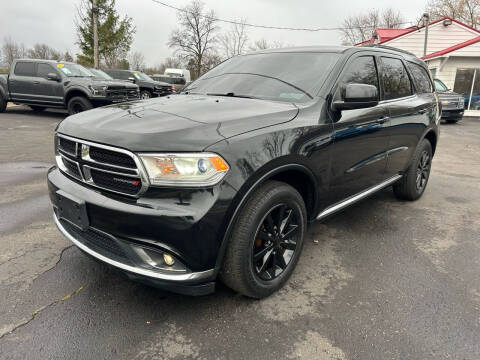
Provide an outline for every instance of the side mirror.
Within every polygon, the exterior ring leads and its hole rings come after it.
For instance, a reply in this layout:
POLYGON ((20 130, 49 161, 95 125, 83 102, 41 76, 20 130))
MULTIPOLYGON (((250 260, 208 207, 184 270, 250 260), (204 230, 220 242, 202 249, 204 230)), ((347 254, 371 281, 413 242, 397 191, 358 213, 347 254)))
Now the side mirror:
POLYGON ((135 83, 135 78, 133 77, 129 77, 128 80, 129 81, 133 83, 135 83))
POLYGON ((378 91, 376 86, 365 84, 349 83, 341 88, 341 96, 342 100, 333 102, 332 106, 334 110, 345 110, 358 109, 372 107, 378 105, 378 91))
POLYGON ((60 78, 57 74, 53 73, 48 73, 47 75, 47 79, 53 81, 60 81, 60 78))

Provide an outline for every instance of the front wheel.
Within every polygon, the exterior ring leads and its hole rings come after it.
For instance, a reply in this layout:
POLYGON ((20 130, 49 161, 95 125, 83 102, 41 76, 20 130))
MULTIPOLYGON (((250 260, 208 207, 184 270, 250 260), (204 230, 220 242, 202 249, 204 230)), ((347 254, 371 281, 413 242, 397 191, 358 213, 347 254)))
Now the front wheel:
POLYGON ((306 210, 304 202, 297 190, 285 183, 270 180, 254 192, 250 197, 238 216, 234 229, 230 238, 220 276, 226 285, 236 291, 246 296, 259 299, 268 296, 282 287, 294 270, 298 261, 302 249, 306 227, 306 210))
POLYGON ((92 104, 89 100, 84 97, 78 96, 76 96, 69 100, 67 107, 69 115, 70 114, 71 115, 75 114, 92 109, 92 104))
POLYGON ((411 201, 416 200, 422 196, 427 185, 431 168, 432 154, 432 147, 430 141, 423 139, 416 150, 411 164, 401 180, 394 184, 393 189, 397 198, 411 201))
POLYGON ((146 90, 142 90, 140 94, 140 98, 143 100, 149 99, 153 96, 152 95, 149 91, 146 90))
POLYGON ((0 113, 6 112, 5 111, 7 106, 7 103, 5 99, 0 95, 0 113))

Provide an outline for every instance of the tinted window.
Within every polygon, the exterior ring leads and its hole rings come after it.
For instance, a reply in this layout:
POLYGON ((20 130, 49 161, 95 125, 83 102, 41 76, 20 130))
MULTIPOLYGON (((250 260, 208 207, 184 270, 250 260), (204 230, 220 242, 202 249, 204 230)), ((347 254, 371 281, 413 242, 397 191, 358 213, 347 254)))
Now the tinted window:
POLYGON ((416 87, 417 93, 432 93, 432 86, 431 81, 429 75, 425 69, 419 65, 409 62, 407 63, 408 67, 414 80, 416 87))
POLYGON ((354 60, 349 66, 346 72, 342 77, 341 84, 355 83, 372 85, 376 87, 378 92, 378 77, 374 57, 372 56, 367 56, 363 57, 360 57, 354 60))
POLYGON ((402 61, 398 59, 382 57, 383 83, 384 95, 385 99, 393 99, 408 96, 412 94, 411 88, 411 84, 407 73, 402 61))
POLYGON ((231 93, 240 96, 254 97, 271 100, 291 102, 299 102, 306 101, 317 94, 340 55, 335 53, 300 53, 281 52, 275 53, 253 54, 234 57, 220 64, 188 86, 184 92, 206 94, 219 93, 224 94, 231 93))
POLYGON ((37 76, 40 77, 47 79, 47 75, 50 73, 55 73, 55 71, 50 65, 42 63, 41 63, 37 65, 37 76))
POLYGON ((24 76, 34 76, 35 72, 34 69, 34 63, 32 62, 17 62, 14 72, 15 75, 24 76))
POLYGON ((129 72, 122 71, 118 71, 115 73, 115 77, 119 79, 126 80, 127 80, 131 77, 133 77, 133 75, 129 72))
POLYGON ((445 91, 449 90, 448 89, 444 83, 437 79, 434 80, 435 88, 436 90, 441 92, 445 91))

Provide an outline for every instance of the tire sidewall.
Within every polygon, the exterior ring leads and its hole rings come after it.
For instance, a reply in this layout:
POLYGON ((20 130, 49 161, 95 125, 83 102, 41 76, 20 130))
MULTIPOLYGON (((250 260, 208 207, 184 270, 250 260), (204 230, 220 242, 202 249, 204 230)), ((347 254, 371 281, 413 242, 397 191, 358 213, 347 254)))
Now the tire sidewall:
POLYGON ((426 189, 429 181, 432 164, 432 148, 430 143, 428 140, 424 139, 421 143, 416 153, 415 160, 412 164, 412 168, 410 169, 409 178, 409 185, 414 193, 416 198, 418 198, 422 196, 426 189), (430 158, 430 162, 428 174, 425 185, 419 192, 416 187, 416 178, 417 170, 422 154, 426 150, 430 158))
POLYGON ((3 96, 0 93, 0 112, 4 112, 6 109, 7 103, 3 96))
POLYGON ((151 98, 152 98, 152 97, 151 93, 147 90, 143 90, 142 92, 141 90, 140 96, 141 100, 147 100, 151 98), (146 95, 148 96, 144 98, 144 95, 146 95))
MULTIPOLYGON (((241 240, 245 242, 242 248, 242 255, 244 262, 242 267, 244 280, 249 286, 251 291, 257 294, 261 294, 261 297, 267 296, 279 289, 286 282, 293 272, 299 259, 302 250, 306 228, 306 212, 303 200, 298 192, 292 192, 293 189, 288 186, 282 186, 270 193, 261 201, 260 206, 255 214, 245 214, 243 210, 240 216, 246 217, 240 221, 249 221, 247 233, 241 234, 247 238, 241 240), (252 254, 254 241, 256 233, 261 222, 269 210, 280 203, 284 203, 296 210, 299 216, 300 234, 297 241, 297 246, 292 258, 288 264, 287 268, 276 278, 269 281, 265 281, 259 278, 255 273, 252 254)), ((251 208, 247 206, 246 209, 251 208)))
POLYGON ((89 100, 83 97, 73 97, 68 103, 68 111, 70 115, 73 115, 80 112, 74 112, 74 106, 79 103, 82 107, 82 112, 89 110, 93 107, 92 106, 89 100))

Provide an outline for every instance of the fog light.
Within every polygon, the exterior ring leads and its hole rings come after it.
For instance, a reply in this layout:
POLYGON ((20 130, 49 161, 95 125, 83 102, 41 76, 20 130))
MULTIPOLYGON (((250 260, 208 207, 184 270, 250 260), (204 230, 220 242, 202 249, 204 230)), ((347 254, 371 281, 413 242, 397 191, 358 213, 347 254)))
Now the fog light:
POLYGON ((172 266, 175 262, 174 258, 169 254, 168 253, 164 253, 163 256, 164 261, 167 265, 172 266))

